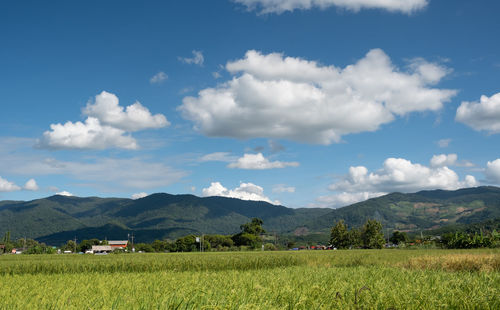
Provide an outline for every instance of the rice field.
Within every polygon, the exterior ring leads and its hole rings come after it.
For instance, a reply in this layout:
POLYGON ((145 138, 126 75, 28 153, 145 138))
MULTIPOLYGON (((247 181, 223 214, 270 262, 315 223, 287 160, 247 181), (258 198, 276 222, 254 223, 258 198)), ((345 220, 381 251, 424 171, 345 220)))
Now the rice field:
POLYGON ((500 250, 357 250, 335 251, 211 253, 131 254, 101 256, 85 255, 0 255, 0 309, 440 309, 500 309, 500 250))

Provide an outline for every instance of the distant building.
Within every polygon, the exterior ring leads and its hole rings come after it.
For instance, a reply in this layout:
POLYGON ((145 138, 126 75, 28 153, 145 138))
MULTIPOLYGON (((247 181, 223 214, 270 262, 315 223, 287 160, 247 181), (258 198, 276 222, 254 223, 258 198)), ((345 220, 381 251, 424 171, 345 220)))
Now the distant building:
POLYGON ((113 250, 112 246, 108 245, 93 245, 92 248, 92 253, 97 254, 111 253, 113 250))
POLYGON ((109 242, 108 240, 108 245, 112 247, 114 249, 112 250, 119 248, 126 248, 128 244, 128 240, 120 241, 114 241, 110 240, 109 242))

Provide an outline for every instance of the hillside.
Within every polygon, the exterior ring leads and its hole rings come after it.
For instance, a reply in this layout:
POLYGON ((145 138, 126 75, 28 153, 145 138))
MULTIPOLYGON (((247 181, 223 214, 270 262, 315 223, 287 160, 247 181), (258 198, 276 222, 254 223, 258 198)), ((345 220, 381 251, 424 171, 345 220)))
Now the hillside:
POLYGON ((240 225, 247 222, 253 217, 258 217, 264 220, 266 229, 270 231, 283 232, 292 230, 309 219, 319 217, 329 212, 329 209, 292 209, 263 202, 251 201, 220 197, 210 197, 202 198, 191 195, 173 195, 160 193, 136 200, 113 198, 101 198, 93 197, 85 198, 61 196, 57 195, 27 202, 0 202, 0 235, 9 230, 13 238, 29 237, 52 244, 58 244, 69 239, 100 238, 126 238, 128 233, 134 232, 138 241, 151 241, 157 238, 175 238, 192 233, 205 233, 232 234, 238 232, 240 225))
POLYGON ((393 193, 381 197, 375 198, 334 210, 323 216, 312 221, 308 221, 304 226, 311 231, 321 231, 325 232, 338 220, 342 219, 350 226, 360 226, 368 219, 375 219, 381 221, 386 230, 416 231, 436 229, 453 224, 470 224, 500 217, 500 188, 494 187, 478 187, 449 191, 439 190, 423 191, 412 194, 393 193))
POLYGON ((483 222, 491 219, 500 218, 500 187, 479 187, 452 191, 424 191, 412 194, 394 193, 337 209, 314 209, 310 208, 292 209, 263 202, 251 201, 220 197, 207 197, 203 198, 190 195, 155 194, 136 200, 118 198, 76 197, 55 196, 26 202, 20 201, 0 201, 0 234, 10 230, 13 238, 26 237, 57 245, 75 237, 80 240, 90 238, 122 239, 133 232, 138 242, 166 238, 172 239, 192 233, 219 234, 232 234, 238 232, 240 225, 255 217, 263 219, 265 229, 269 232, 300 236, 316 233, 325 234, 336 221, 343 219, 350 227, 360 226, 368 219, 376 219, 381 221, 387 231, 398 230, 417 232, 424 230, 435 230, 442 227, 483 222))

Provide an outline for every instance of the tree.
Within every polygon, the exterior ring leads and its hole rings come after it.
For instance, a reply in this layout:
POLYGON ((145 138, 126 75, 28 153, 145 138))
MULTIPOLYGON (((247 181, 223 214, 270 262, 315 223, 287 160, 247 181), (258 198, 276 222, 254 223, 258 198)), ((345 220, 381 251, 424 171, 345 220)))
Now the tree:
POLYGON ((203 242, 206 244, 210 244, 211 249, 212 248, 221 249, 227 249, 233 246, 234 242, 231 238, 231 236, 221 235, 205 235, 203 238, 203 242))
POLYGON ((182 237, 176 240, 175 244, 176 250, 176 251, 181 252, 188 252, 197 251, 198 247, 198 243, 196 241, 196 236, 192 235, 187 235, 189 236, 182 237))
POLYGON ((167 241, 158 240, 154 240, 152 244, 151 244, 155 252, 165 252, 167 247, 167 241))
POLYGON ((79 251, 84 252, 88 251, 86 250, 91 250, 93 245, 99 245, 100 243, 100 241, 99 240, 94 238, 94 239, 87 240, 83 240, 78 246, 79 251))
POLYGON ((261 219, 257 218, 252 218, 251 222, 244 224, 241 225, 240 228, 244 234, 245 233, 256 235, 259 235, 263 233, 265 233, 265 231, 262 226, 263 225, 263 221, 261 219))
POLYGON ((68 251, 75 252, 76 247, 76 243, 72 240, 68 240, 66 244, 62 247, 63 251, 68 251))
POLYGON ((347 226, 344 222, 344 220, 341 220, 336 223, 336 225, 331 228, 330 240, 330 244, 337 248, 342 249, 348 248, 351 244, 351 241, 349 237, 349 232, 347 228, 347 226))
POLYGON ((353 248, 358 248, 362 247, 361 231, 359 229, 355 228, 351 228, 351 229, 349 232, 349 237, 350 247, 353 248))
POLYGON ((361 237, 363 248, 374 249, 380 249, 384 246, 385 242, 384 237, 382 231, 382 224, 375 220, 367 220, 363 226, 361 232, 361 237))
POLYGON ((404 243, 408 242, 409 239, 406 233, 407 232, 404 232, 394 231, 392 235, 389 240, 393 243, 396 244, 404 243))
POLYGON ((236 246, 249 246, 254 249, 260 247, 262 243, 262 239, 260 238, 260 234, 265 232, 262 226, 264 222, 260 219, 256 218, 252 218, 251 222, 249 222, 240 226, 241 232, 237 234, 232 236, 232 240, 236 246))

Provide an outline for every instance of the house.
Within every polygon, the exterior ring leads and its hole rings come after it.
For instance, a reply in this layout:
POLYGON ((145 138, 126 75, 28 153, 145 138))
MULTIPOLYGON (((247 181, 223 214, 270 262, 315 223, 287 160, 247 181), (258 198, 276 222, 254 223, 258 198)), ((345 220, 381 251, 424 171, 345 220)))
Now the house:
POLYGON ((128 244, 128 240, 120 241, 114 241, 110 240, 109 242, 108 240, 108 245, 112 247, 114 251, 114 249, 116 249, 120 248, 124 249, 126 248, 128 244))
POLYGON ((93 245, 92 248, 92 253, 97 254, 104 254, 111 253, 113 250, 112 246, 108 245, 93 245))

